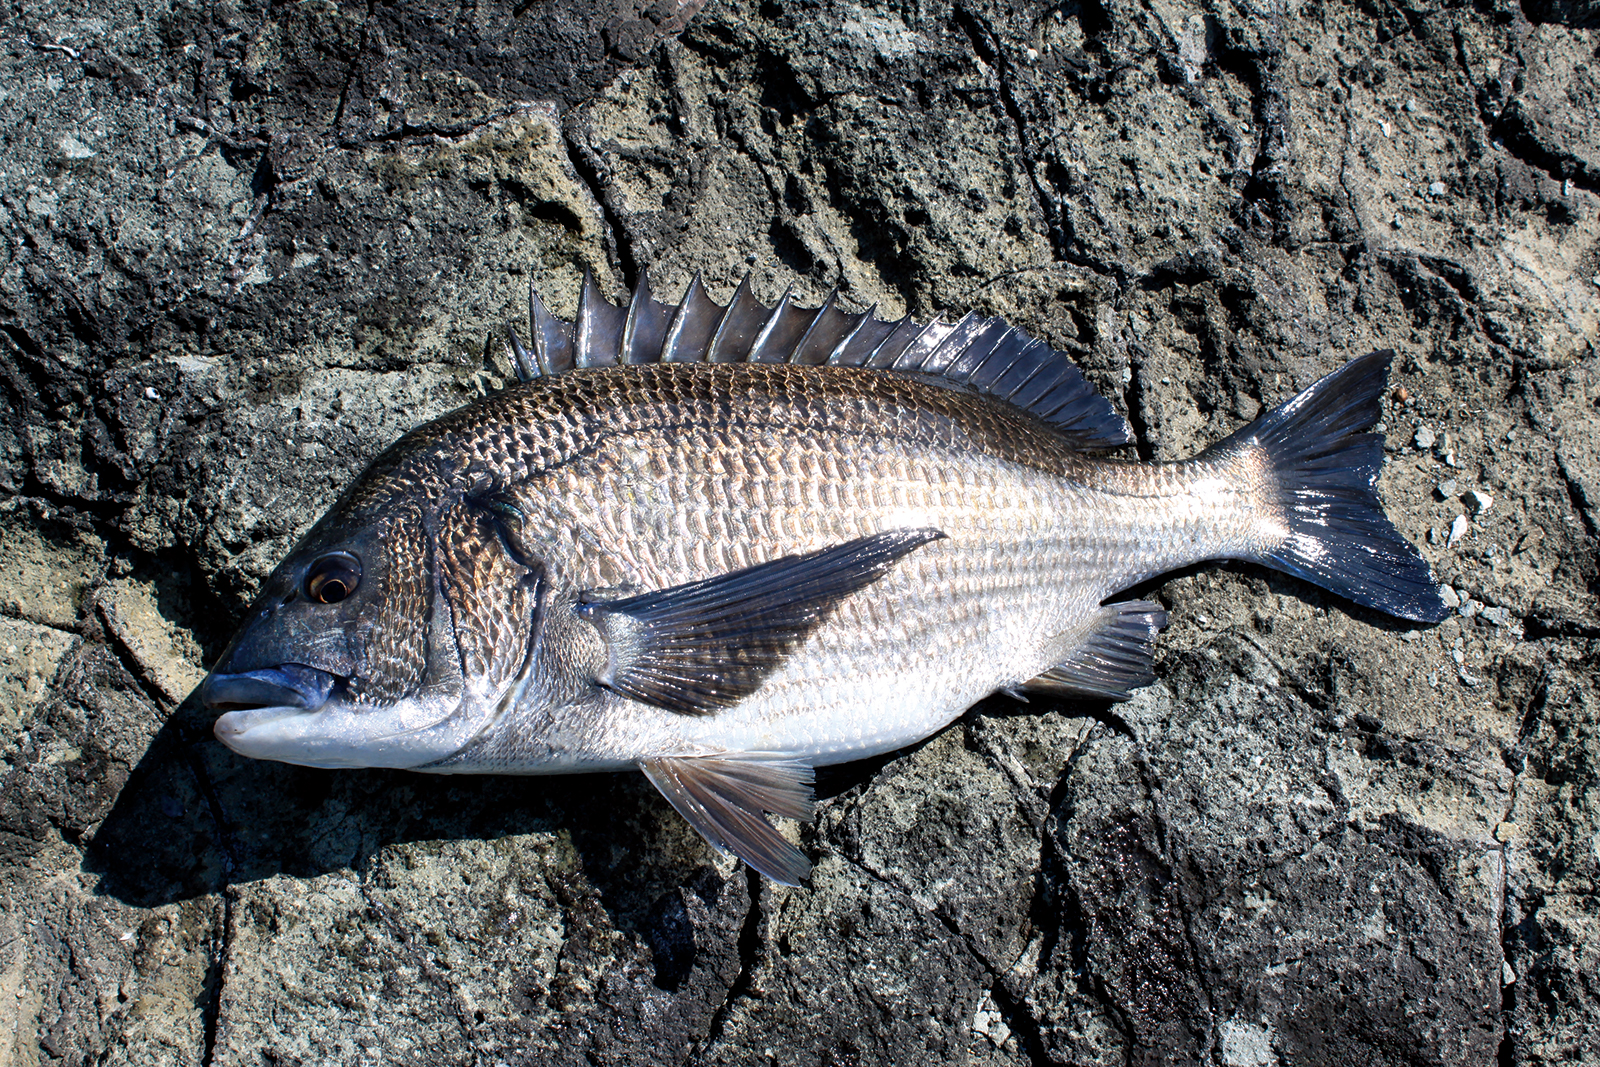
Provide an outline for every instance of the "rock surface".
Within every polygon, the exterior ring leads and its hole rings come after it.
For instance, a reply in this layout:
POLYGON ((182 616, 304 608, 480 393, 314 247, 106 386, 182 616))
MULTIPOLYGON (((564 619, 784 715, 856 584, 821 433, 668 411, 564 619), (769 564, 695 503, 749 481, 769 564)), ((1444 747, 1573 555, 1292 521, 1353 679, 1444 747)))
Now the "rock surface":
POLYGON ((17 0, 0 36, 0 756, 0 1063, 889 1063, 1535 1064, 1600 1059, 1600 626, 1596 550, 1600 527, 1600 168, 1594 3, 1200 4, 716 0, 700 5, 264 3, 100 0, 93 15, 17 0), (274 562, 383 444, 506 377, 479 357, 485 333, 519 316, 530 280, 567 316, 586 262, 615 296, 647 267, 658 292, 677 293, 697 270, 724 296, 747 269, 760 296, 841 297, 891 314, 996 313, 1071 353, 1134 422, 1142 459, 1184 457, 1355 354, 1396 349, 1384 490, 1393 517, 1431 560, 1459 614, 1436 628, 1403 626, 1251 566, 1200 567, 1153 587, 1174 621, 1159 643, 1158 682, 1123 706, 987 703, 914 751, 825 773, 809 889, 771 887, 707 849, 638 775, 448 781, 392 772, 321 772, 242 760, 216 744, 190 691, 274 562))

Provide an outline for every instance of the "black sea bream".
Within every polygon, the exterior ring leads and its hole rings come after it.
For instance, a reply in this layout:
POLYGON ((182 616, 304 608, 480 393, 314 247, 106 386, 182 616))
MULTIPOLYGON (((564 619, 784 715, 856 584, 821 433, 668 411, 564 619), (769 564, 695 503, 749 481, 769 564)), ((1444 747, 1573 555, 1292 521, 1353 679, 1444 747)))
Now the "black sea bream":
POLYGON ((1438 621, 1446 612, 1426 563, 1384 516, 1374 489, 1382 458, 1381 436, 1362 432, 1377 419, 1391 354, 1360 357, 1190 461, 1152 465, 1103 457, 1132 439, 1126 423, 1063 355, 992 318, 924 325, 823 308, 762 307, 743 284, 724 309, 696 281, 678 306, 656 302, 643 282, 626 309, 610 306, 587 280, 575 324, 558 321, 532 296, 532 353, 512 337, 524 381, 412 431, 382 454, 269 578, 243 627, 202 688, 221 740, 243 755, 321 767, 392 767, 444 773, 558 773, 639 768, 707 839, 784 884, 804 879, 810 864, 762 815, 808 816, 812 768, 886 752, 933 734, 989 693, 1041 691, 1121 700, 1151 680, 1151 641, 1167 617, 1153 601, 1107 599, 1151 577, 1204 559, 1256 560, 1403 619, 1438 621))

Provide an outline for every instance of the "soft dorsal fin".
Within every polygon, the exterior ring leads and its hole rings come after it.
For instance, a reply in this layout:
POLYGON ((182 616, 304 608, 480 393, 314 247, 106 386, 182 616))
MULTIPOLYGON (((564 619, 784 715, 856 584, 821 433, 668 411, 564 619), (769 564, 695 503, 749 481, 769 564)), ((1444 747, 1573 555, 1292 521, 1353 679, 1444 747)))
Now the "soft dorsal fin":
POLYGON ((646 274, 623 308, 611 305, 586 271, 577 319, 570 324, 551 315, 530 285, 529 314, 533 348, 530 354, 513 332, 510 353, 521 377, 559 374, 578 368, 665 362, 750 362, 863 367, 915 374, 933 382, 994 397, 1040 417, 1081 450, 1104 450, 1133 442, 1128 424, 1086 379, 1066 355, 997 319, 969 313, 956 323, 879 320, 874 309, 848 313, 837 306, 837 289, 816 310, 796 307, 787 292, 774 308, 765 307, 752 293, 747 274, 726 306, 715 303, 697 276, 676 306, 655 300, 646 274))

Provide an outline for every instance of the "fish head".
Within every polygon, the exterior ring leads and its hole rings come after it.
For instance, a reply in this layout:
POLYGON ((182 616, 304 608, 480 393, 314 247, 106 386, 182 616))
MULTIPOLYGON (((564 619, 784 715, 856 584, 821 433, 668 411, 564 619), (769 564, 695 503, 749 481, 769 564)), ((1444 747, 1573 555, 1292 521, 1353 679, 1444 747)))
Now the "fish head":
POLYGON ((224 711, 213 728, 218 738, 241 755, 317 767, 417 767, 443 759, 465 746, 489 724, 514 687, 536 620, 539 575, 498 552, 482 516, 430 513, 416 506, 392 506, 363 513, 333 511, 318 524, 269 577, 243 625, 200 689, 206 705, 224 711), (477 616, 477 607, 488 600, 496 609, 486 625, 477 616))

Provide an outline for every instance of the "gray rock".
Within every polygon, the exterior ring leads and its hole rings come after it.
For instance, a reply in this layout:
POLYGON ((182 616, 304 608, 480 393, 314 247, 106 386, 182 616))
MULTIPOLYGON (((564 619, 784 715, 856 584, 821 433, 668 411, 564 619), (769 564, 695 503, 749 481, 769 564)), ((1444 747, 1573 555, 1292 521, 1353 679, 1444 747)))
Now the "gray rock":
POLYGON ((1598 243, 1589 3, 1495 7, 1177 12, 1116 1, 1091 8, 755 2, 697 5, 264 5, 169 6, 102 0, 90 14, 23 2, 0 57, 0 569, 0 755, 0 1062, 813 1063, 1555 1063, 1597 1058, 1595 812, 1574 800, 1600 784, 1598 536, 1596 303, 1569 251, 1598 243), (568 317, 586 264, 614 296, 648 268, 658 292, 677 293, 697 271, 724 296, 747 268, 769 304, 787 287, 897 314, 999 314, 1070 353, 1135 424, 1142 459, 1186 457, 1355 354, 1395 348, 1393 427, 1427 421, 1434 450, 1493 498, 1511 554, 1477 551, 1422 454, 1393 452, 1380 486, 1398 525, 1450 584, 1496 606, 1431 628, 1398 628, 1298 581, 1244 565, 1200 569, 1155 587, 1174 619, 1159 643, 1158 682, 1124 706, 990 702, 909 754, 825 772, 819 821, 799 833, 817 868, 810 888, 776 889, 712 853, 637 775, 451 781, 385 771, 321 772, 241 760, 217 745, 189 691, 274 563, 384 444, 512 374, 485 334, 520 316, 530 280, 568 317))

